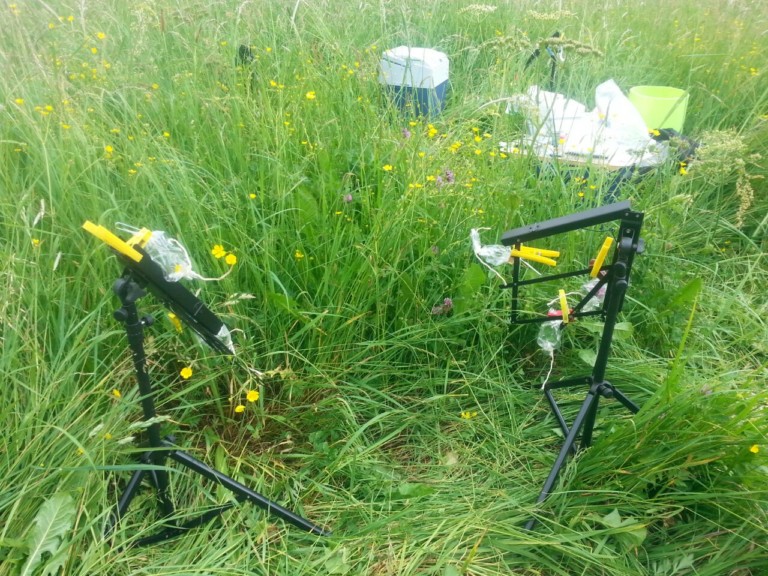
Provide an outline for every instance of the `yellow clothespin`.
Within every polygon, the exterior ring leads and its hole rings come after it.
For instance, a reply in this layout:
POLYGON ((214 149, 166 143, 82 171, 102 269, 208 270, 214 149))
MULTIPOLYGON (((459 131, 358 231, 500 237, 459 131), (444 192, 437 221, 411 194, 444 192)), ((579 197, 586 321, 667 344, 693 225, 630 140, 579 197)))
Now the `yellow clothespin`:
POLYGON ((595 278, 598 274, 613 243, 613 237, 606 237, 602 246, 599 251, 597 256, 595 259, 590 273, 590 277, 595 278))
POLYGON ((107 229, 102 226, 86 221, 82 227, 97 238, 101 240, 118 252, 136 262, 140 262, 144 256, 140 252, 107 229))
POLYGON ((558 263, 553 259, 560 256, 560 252, 555 250, 540 249, 521 245, 519 249, 512 249, 510 255, 511 258, 522 258, 554 267, 558 263))
POLYGON ((132 247, 137 245, 143 249, 152 236, 152 231, 146 228, 142 228, 131 237, 131 238, 126 241, 127 244, 132 247))

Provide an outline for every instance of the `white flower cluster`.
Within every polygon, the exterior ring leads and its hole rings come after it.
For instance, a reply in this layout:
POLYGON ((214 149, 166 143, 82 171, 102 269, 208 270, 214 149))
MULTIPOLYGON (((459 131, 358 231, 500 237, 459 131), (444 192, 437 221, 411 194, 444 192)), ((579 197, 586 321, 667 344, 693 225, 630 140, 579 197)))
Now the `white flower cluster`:
POLYGON ((484 4, 470 4, 464 8, 459 11, 459 13, 471 13, 476 15, 492 13, 497 10, 497 6, 490 5, 484 4))

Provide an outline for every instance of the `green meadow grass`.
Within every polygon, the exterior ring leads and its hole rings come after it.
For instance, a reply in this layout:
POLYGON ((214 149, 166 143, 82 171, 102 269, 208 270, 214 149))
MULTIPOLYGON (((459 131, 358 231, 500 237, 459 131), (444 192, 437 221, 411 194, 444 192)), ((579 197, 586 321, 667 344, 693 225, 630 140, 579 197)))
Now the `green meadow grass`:
MULTIPOLYGON (((768 573, 766 383, 768 357, 765 148, 768 131, 768 11, 760 1, 598 2, 472 4, 453 2, 239 2, 187 0, 98 4, 18 1, 0 6, 0 243, 1 335, 0 574, 165 575, 315 574, 558 575, 755 575, 768 573), (691 92, 685 134, 702 142, 700 160, 682 168, 673 163, 621 187, 618 195, 646 214, 646 253, 637 259, 607 377, 643 407, 634 418, 614 402, 602 401, 595 443, 566 466, 555 491, 540 507, 533 504, 563 440, 538 388, 550 367, 533 330, 508 326, 509 294, 473 260, 469 229, 484 226, 483 241, 494 244, 504 230, 600 204, 611 176, 595 170, 584 184, 521 155, 501 155, 497 144, 520 136, 520 119, 504 114, 504 99, 548 78, 545 58, 524 69, 531 46, 557 30, 603 54, 571 55, 558 73, 558 90, 592 105, 594 86, 612 77, 625 89, 642 83, 685 87, 691 92), (199 273, 222 281, 188 283, 234 330, 238 358, 231 362, 198 344, 188 329, 178 331, 151 296, 138 303, 158 320, 147 332, 147 351, 163 426, 185 450, 333 532, 331 538, 312 537, 249 505, 238 506, 213 523, 163 545, 132 549, 129 543, 160 528, 149 489, 137 498, 111 541, 102 528, 141 451, 141 409, 123 329, 111 316, 118 303, 110 289, 121 268, 106 248, 80 228, 88 219, 114 230, 117 222, 166 232, 186 246, 199 273), (452 88, 444 114, 430 120, 404 116, 387 102, 376 79, 381 51, 402 44, 433 47, 449 54, 452 88), (237 65, 239 45, 251 47, 253 63, 237 65), (213 256, 214 245, 235 256, 234 266, 213 256), (454 302, 449 314, 432 314, 448 297, 454 302), (533 514, 540 520, 534 532, 522 527, 533 514)), ((597 345, 600 324, 585 321, 566 332, 551 377, 583 374, 597 345)), ((230 500, 230 494, 171 466, 179 517, 230 500)), ((563 270, 585 265, 603 242, 603 231, 592 230, 558 239, 563 270)), ((559 285, 526 292, 528 310, 543 312, 559 285)), ((571 419, 585 394, 574 391, 560 394, 571 419)))

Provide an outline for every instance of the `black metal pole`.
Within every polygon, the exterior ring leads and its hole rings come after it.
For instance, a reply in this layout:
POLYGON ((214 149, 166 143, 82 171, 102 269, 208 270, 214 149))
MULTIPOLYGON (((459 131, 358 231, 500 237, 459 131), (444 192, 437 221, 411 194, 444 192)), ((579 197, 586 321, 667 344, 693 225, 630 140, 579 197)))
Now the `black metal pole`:
MULTIPOLYGON (((593 386, 585 399, 564 443, 549 475, 547 478, 536 502, 538 504, 544 501, 548 496, 552 490, 557 480, 558 476, 566 461, 570 452, 574 451, 576 440, 581 430, 588 413, 592 410, 595 410, 598 403, 600 395, 596 392, 595 386, 593 386)), ((536 524, 536 518, 531 518, 525 526, 526 530, 531 530, 536 524)))
MULTIPOLYGON (((144 339, 143 328, 152 320, 139 318, 136 301, 146 293, 130 276, 126 275, 117 280, 112 288, 121 301, 122 307, 115 312, 115 318, 124 324, 127 339, 131 350, 135 373, 140 393, 140 399, 145 420, 150 421, 156 417, 152 386, 146 368, 146 357, 143 343, 144 339)), ((157 495, 163 514, 168 517, 174 513, 174 507, 169 495, 170 484, 167 471, 160 468, 148 471, 157 489, 157 495)), ((160 467, 164 465, 166 454, 160 432, 160 426, 159 422, 154 422, 147 429, 149 444, 152 449, 149 458, 149 463, 160 467)))
MULTIPOLYGON (((327 536, 331 533, 278 504, 268 499, 231 478, 180 450, 171 450, 168 454, 170 458, 208 479, 222 486, 233 493, 241 500, 246 500, 275 515, 294 526, 317 535, 327 536)), ((170 447, 170 443, 165 445, 170 447)))

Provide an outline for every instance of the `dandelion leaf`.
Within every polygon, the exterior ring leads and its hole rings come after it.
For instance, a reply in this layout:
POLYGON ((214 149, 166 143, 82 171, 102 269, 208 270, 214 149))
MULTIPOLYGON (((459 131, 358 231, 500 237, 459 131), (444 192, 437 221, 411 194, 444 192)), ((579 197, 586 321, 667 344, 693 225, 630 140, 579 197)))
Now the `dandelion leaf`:
POLYGON ((669 304, 669 309, 675 309, 683 305, 696 301, 702 288, 703 283, 701 278, 695 278, 678 291, 671 300, 669 304))
POLYGON ((63 555, 59 554, 67 534, 71 530, 76 514, 76 505, 70 494, 56 494, 42 504, 34 520, 34 525, 29 532, 26 539, 26 545, 28 552, 27 560, 21 571, 21 576, 30 576, 35 573, 44 561, 44 556, 49 553, 53 559, 59 558, 56 562, 49 562, 45 567, 45 573, 54 574, 59 570, 55 565, 60 566, 63 562, 63 555))

